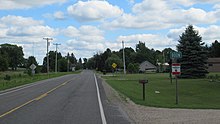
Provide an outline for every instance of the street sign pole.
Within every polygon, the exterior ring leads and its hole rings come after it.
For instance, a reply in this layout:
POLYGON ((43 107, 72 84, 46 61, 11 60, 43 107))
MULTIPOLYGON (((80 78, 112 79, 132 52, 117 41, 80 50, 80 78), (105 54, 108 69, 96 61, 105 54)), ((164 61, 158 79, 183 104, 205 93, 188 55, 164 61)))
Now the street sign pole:
POLYGON ((178 88, 177 75, 175 75, 176 83, 176 103, 177 105, 179 100, 177 99, 179 99, 178 96, 178 88))
POLYGON ((176 85, 176 103, 177 105, 179 101, 178 92, 178 77, 177 76, 181 74, 180 68, 180 64, 178 63, 173 63, 172 66, 172 74, 175 75, 176 85))
MULTIPOLYGON (((178 77, 177 76, 181 74, 181 67, 179 63, 177 63, 172 63, 172 70, 172 75, 175 75, 176 85, 176 104, 180 103, 179 102, 178 87, 178 77)), ((180 52, 174 52, 176 51, 170 53, 170 59, 172 59, 172 62, 173 62, 175 61, 173 60, 176 60, 175 62, 178 62, 177 61, 177 60, 177 59, 182 58, 182 53, 180 52)), ((171 79, 171 85, 172 83, 172 77, 171 79)))

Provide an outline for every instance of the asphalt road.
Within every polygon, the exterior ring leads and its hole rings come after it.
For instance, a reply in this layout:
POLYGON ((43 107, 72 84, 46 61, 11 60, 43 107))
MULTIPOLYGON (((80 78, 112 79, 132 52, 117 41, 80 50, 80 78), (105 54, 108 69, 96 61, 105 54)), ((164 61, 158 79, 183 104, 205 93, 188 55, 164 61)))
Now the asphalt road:
POLYGON ((126 124, 130 123, 129 119, 123 111, 119 107, 108 102, 100 79, 96 77, 92 71, 87 70, 79 74, 68 75, 60 77, 37 82, 33 84, 0 93, 0 124, 107 124, 126 124))

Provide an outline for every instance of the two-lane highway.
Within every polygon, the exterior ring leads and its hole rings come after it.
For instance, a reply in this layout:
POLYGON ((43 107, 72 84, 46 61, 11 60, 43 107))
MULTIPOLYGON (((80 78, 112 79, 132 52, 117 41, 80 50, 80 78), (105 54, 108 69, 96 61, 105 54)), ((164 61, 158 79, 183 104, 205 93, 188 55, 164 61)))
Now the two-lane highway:
POLYGON ((128 119, 117 108, 117 106, 112 105, 107 102, 103 88, 99 79, 97 82, 97 78, 92 71, 84 71, 80 74, 68 75, 57 78, 47 80, 38 82, 28 86, 6 92, 0 94, 0 124, 97 124, 114 123, 118 123, 125 124, 130 123, 128 119))

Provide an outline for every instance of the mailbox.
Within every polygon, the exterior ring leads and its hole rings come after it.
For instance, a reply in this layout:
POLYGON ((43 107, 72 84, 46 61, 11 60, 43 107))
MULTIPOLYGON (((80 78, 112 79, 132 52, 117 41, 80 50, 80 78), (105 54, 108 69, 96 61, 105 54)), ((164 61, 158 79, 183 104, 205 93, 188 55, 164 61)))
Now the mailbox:
POLYGON ((139 80, 139 83, 144 84, 148 83, 148 80, 139 80))
POLYGON ((149 83, 148 82, 148 80, 139 80, 139 83, 143 85, 143 100, 145 100, 145 84, 149 83))

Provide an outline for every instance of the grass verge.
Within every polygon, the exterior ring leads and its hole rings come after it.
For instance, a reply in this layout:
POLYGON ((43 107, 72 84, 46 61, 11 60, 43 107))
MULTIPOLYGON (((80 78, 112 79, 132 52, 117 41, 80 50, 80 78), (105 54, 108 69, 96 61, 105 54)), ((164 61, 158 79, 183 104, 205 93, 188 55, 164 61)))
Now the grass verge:
POLYGON ((169 75, 164 73, 156 73, 154 74, 129 74, 125 75, 121 74, 117 74, 114 76, 102 76, 106 81, 109 84, 115 89, 129 98, 137 104, 141 104, 141 105, 158 107, 173 108, 179 108, 208 109, 220 109, 220 83, 218 82, 211 82, 207 79, 180 79, 178 80, 179 90, 179 103, 177 106, 175 103, 175 82, 173 79, 173 84, 170 83, 169 75), (140 79, 148 79, 149 83, 146 86, 146 99, 144 102, 142 99, 142 85, 138 83, 139 78, 140 79), (155 91, 159 91, 161 93, 155 93, 155 91))
POLYGON ((54 73, 50 73, 49 76, 45 73, 35 74, 34 76, 30 76, 26 74, 25 74, 21 71, 10 71, 6 72, 0 72, 0 90, 3 90, 19 86, 31 83, 42 80, 46 80, 45 79, 57 77, 69 74, 77 74, 81 72, 82 71, 70 72, 62 72, 54 73), (11 79, 9 80, 4 80, 4 79, 6 75, 9 75, 11 79))

